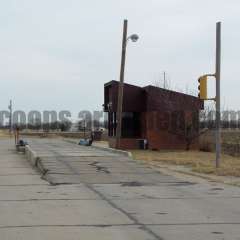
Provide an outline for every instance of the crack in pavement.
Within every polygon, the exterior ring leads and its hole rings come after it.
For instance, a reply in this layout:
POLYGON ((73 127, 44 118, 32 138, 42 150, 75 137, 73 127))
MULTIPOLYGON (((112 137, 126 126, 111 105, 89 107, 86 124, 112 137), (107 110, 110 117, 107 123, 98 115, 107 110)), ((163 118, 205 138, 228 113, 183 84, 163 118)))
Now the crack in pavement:
POLYGON ((133 221, 135 225, 137 225, 143 230, 152 236, 156 238, 154 239, 161 240, 165 240, 155 233, 144 224, 139 222, 136 218, 129 213, 123 209, 121 208, 116 204, 108 198, 102 193, 93 187, 94 186, 90 184, 86 184, 84 185, 95 193, 103 200, 104 200, 111 206, 122 213, 126 216, 132 221, 133 221))

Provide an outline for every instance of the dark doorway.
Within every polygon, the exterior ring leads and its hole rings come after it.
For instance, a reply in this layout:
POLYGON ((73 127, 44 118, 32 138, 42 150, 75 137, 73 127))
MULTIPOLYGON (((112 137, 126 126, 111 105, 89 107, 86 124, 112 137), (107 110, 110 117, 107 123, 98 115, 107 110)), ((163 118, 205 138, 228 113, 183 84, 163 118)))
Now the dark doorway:
POLYGON ((141 113, 137 112, 124 112, 122 115, 122 137, 127 138, 131 138, 140 137, 141 135, 141 113))

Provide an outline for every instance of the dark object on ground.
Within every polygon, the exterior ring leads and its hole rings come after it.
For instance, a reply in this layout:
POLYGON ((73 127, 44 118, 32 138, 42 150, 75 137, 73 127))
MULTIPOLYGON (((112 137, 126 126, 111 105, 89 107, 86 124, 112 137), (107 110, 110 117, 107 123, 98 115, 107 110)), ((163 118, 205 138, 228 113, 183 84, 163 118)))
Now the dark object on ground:
POLYGON ((146 149, 144 150, 148 149, 148 144, 146 139, 140 139, 138 140, 139 148, 140 149, 146 149))
POLYGON ((19 146, 24 146, 28 145, 27 141, 25 141, 21 139, 20 139, 17 144, 19 146))
POLYGON ((24 154, 25 150, 25 146, 29 144, 25 141, 21 139, 17 142, 16 147, 16 148, 18 152, 23 152, 24 154))
POLYGON ((93 141, 92 139, 80 139, 79 143, 77 144, 81 145, 86 146, 91 146, 93 141))

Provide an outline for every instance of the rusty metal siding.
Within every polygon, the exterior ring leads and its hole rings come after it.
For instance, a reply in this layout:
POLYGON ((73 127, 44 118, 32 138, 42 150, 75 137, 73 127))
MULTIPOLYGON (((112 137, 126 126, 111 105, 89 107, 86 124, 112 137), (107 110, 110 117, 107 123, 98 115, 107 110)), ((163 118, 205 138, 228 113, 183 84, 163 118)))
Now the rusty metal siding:
MULTIPOLYGON (((140 87, 128 84, 124 84, 123 101, 123 112, 144 112, 146 109, 145 91, 140 87)), ((116 112, 117 110, 118 90, 118 82, 116 81, 112 81, 106 84, 105 85, 104 90, 105 94, 104 105, 104 110, 108 112, 107 105, 111 101, 112 105, 111 111, 116 112)))
MULTIPOLYGON (((193 96, 181 93, 160 88, 152 86, 148 86, 143 88, 136 86, 128 84, 124 84, 123 103, 123 112, 138 112, 161 111, 174 111, 195 110, 199 110, 204 108, 203 101, 193 96)), ((112 107, 111 111, 115 112, 117 111, 118 81, 112 81, 104 85, 104 111, 108 111, 107 105, 110 101, 112 103, 112 107)))
POLYGON ((148 86, 144 88, 148 97, 147 102, 147 111, 176 111, 195 110, 199 110, 203 108, 203 101, 198 99, 197 97, 192 96, 181 93, 168 90, 152 86, 148 86))
MULTIPOLYGON (((141 112, 140 123, 140 137, 148 140, 150 150, 151 149, 185 149, 186 147, 185 127, 189 124, 193 124, 196 134, 198 133, 199 114, 199 110, 204 108, 203 101, 196 97, 152 86, 148 86, 143 88, 128 84, 124 84, 123 107, 123 112, 141 112)), ((107 104, 111 101, 112 105, 109 115, 117 113, 118 81, 112 81, 104 85, 104 110, 108 112, 107 104)), ((138 148, 137 138, 121 138, 121 146, 123 149, 134 148, 138 148)), ((198 148, 198 139, 196 138, 192 143, 191 148, 196 149, 198 148)))

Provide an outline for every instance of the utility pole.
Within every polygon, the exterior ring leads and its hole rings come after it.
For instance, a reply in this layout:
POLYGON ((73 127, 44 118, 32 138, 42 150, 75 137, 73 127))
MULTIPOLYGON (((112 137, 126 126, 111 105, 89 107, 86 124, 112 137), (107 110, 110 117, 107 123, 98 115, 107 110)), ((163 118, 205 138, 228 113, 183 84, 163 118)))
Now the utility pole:
POLYGON ((220 95, 220 84, 221 64, 221 22, 217 22, 216 27, 216 71, 215 75, 216 77, 216 167, 217 169, 220 165, 221 155, 221 130, 220 128, 221 122, 220 95))
POLYGON ((123 96, 124 78, 125 65, 126 51, 127 37, 127 33, 128 21, 126 20, 124 20, 123 29, 122 48, 121 62, 120 75, 120 79, 118 92, 118 96, 117 115, 117 120, 116 139, 116 148, 120 148, 120 143, 122 128, 122 114, 123 100, 123 96))
POLYGON ((8 107, 10 112, 9 119, 9 131, 11 134, 12 130, 12 100, 10 100, 10 103, 8 107))

